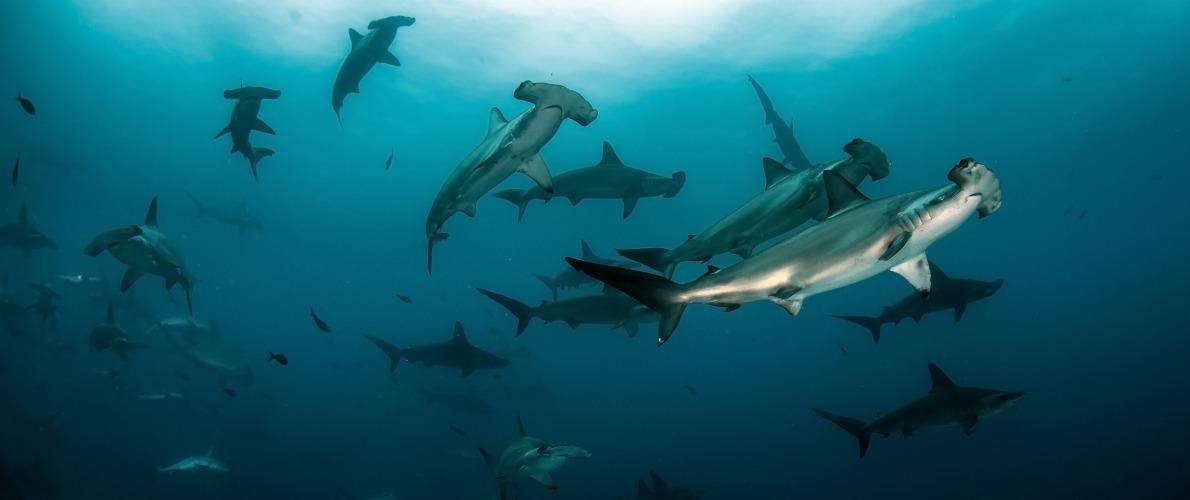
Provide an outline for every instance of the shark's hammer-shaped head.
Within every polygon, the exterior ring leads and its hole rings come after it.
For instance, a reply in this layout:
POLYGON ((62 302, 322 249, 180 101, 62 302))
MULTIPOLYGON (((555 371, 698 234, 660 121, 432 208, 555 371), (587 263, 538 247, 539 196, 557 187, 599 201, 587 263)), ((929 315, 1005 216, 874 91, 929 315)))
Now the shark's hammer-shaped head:
POLYGON ((585 127, 597 118, 598 112, 582 95, 561 85, 542 83, 536 83, 526 80, 520 84, 514 92, 514 98, 532 103, 539 108, 545 108, 556 106, 561 109, 564 115, 585 127))
POLYGON ((122 244, 132 238, 142 234, 142 229, 138 226, 135 225, 124 228, 120 228, 107 231, 95 237, 84 249, 84 254, 92 257, 97 256, 104 251, 110 250, 114 247, 122 244))
POLYGON ((855 162, 864 166, 865 170, 872 180, 880 180, 888 176, 890 172, 890 164, 888 158, 884 152, 877 146, 860 138, 856 138, 843 146, 843 151, 847 154, 852 157, 855 162))
POLYGON ((369 30, 380 29, 395 29, 401 27, 405 27, 412 26, 416 21, 416 19, 412 17, 402 16, 392 16, 371 21, 367 27, 369 30))
POLYGON ((985 165, 976 161, 972 158, 964 158, 955 165, 948 174, 948 179, 959 185, 960 191, 956 196, 963 197, 964 203, 975 201, 979 204, 977 210, 980 218, 990 215, 1000 209, 1002 197, 1000 183, 996 174, 985 165))
POLYGON ((1009 391, 997 391, 981 399, 978 403, 978 413, 982 416, 988 416, 996 414, 1009 408, 1026 394, 1022 391, 1011 392, 1009 391))

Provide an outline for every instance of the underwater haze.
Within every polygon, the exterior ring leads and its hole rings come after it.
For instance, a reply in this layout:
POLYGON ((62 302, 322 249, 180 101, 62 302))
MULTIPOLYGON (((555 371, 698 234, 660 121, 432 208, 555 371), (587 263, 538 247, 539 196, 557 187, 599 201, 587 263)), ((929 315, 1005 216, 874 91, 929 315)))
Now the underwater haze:
POLYGON ((274 498, 326 499, 1141 498, 1190 498, 1190 377, 1186 375, 1190 233, 1185 220, 1190 138, 1190 3, 975 0, 805 1, 290 1, 15 0, 1 22, 0 161, 14 164, 0 199, 0 498, 125 499, 274 498), (729 229, 779 233, 752 241, 742 236, 676 265, 671 281, 638 249, 696 247, 704 231, 743 206, 755 212, 729 229), (860 161, 851 149, 866 141, 887 155, 887 172, 859 183, 821 169, 860 161), (578 299, 615 301, 519 325, 538 304, 578 299), (557 200, 528 200, 521 219, 509 189, 533 190, 548 169, 557 200), (767 206, 753 198, 797 183, 806 197, 767 206), (583 285, 552 290, 534 275, 571 279, 583 285), (967 204, 960 215, 919 209, 933 203, 967 204), (603 199, 567 200, 566 190, 604 191, 603 199), (646 179, 610 173, 625 166, 656 174, 646 179), (441 228, 426 227, 432 207, 445 208, 441 228), (589 167, 591 176, 570 183, 564 174, 589 167), (744 297, 743 286, 771 283, 761 294, 744 297), (973 188, 966 169, 994 180, 973 188), (852 259, 865 237, 876 250, 852 259), (908 206, 887 197, 918 192, 908 206))

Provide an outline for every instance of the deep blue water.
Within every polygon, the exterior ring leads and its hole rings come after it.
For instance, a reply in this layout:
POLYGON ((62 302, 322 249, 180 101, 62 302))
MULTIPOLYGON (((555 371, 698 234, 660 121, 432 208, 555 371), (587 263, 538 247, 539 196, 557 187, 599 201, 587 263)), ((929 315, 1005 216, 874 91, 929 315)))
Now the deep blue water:
MULTIPOLYGON (((0 266, 13 301, 32 302, 26 282, 51 282, 64 297, 49 328, 25 317, 38 340, 0 339, 0 454, 23 489, 35 459, 63 498, 367 498, 391 490, 399 499, 491 498, 496 489, 473 449, 500 450, 515 437, 516 412, 534 436, 581 445, 593 455, 556 470, 557 492, 523 480, 519 498, 635 498, 636 482, 654 468, 675 485, 715 488, 706 498, 1182 498, 1189 494, 1190 380, 1186 375, 1190 232, 1185 224, 1190 108, 1190 3, 1172 1, 1088 5, 1084 2, 905 2, 895 5, 628 8, 624 14, 597 7, 571 12, 466 3, 330 6, 219 1, 197 3, 16 1, 2 20, 0 92, 21 92, 38 106, 32 118, 11 101, 0 115, 0 162, 21 157, 20 182, 0 189, 0 222, 13 221, 25 201, 33 223, 58 243, 27 260, 12 247, 0 247, 0 266), (514 318, 473 289, 482 286, 534 304, 550 295, 529 273, 554 273, 585 239, 604 257, 621 248, 678 245, 764 188, 760 157, 780 157, 746 74, 760 80, 813 162, 830 161, 855 136, 877 143, 892 160, 892 176, 861 187, 872 198, 938 185, 958 159, 971 155, 997 171, 1005 189, 1003 209, 942 239, 927 254, 954 276, 1006 282, 999 294, 971 306, 959 324, 947 312, 885 328, 881 343, 830 314, 874 314, 910 291, 891 273, 809 299, 798 318, 762 301, 734 311, 691 305, 673 339, 658 349, 651 323, 633 340, 606 327, 535 323, 517 338, 514 318), (523 79, 563 84, 583 94, 600 112, 587 128, 567 121, 542 153, 554 174, 598 162, 600 141, 610 141, 626 164, 661 174, 684 169, 690 180, 674 199, 644 199, 626 221, 617 201, 533 203, 519 225, 512 205, 485 197, 475 219, 457 215, 445 225, 452 238, 436 248, 434 275, 426 275, 424 216, 445 176, 483 136, 490 106, 512 116, 529 107, 511 93, 523 79), (221 340, 256 377, 233 398, 138 319, 116 317, 132 338, 150 345, 126 361, 89 347, 88 332, 104 318, 105 302, 53 280, 56 275, 107 276, 110 294, 124 268, 108 254, 88 258, 80 251, 99 232, 140 222, 152 197, 160 199, 160 229, 178 245, 195 277, 194 317, 221 324, 221 340), (966 437, 955 427, 924 430, 912 438, 875 439, 866 458, 857 457, 854 439, 808 410, 814 406, 865 419, 926 394, 931 361, 962 385, 1026 391, 1025 398, 966 437), (499 376, 402 364, 395 385, 386 359, 361 332, 402 345, 445 340, 459 320, 474 344, 502 353, 527 348, 499 376), (346 29, 397 13, 418 18, 392 46, 403 67, 377 66, 345 102, 341 129, 328 105, 331 83, 348 47, 346 29), (242 80, 284 91, 259 112, 278 135, 254 134, 254 144, 275 149, 254 182, 242 157, 227 155, 228 137, 213 140, 233 105, 220 94, 242 80), (196 215, 187 192, 218 206, 246 205, 267 230, 245 234, 196 215), (476 417, 427 403, 420 390, 464 392, 474 387, 498 410, 476 417), (234 477, 158 473, 158 467, 210 450, 233 466, 234 477), (334 330, 321 334, 306 315, 312 305, 334 330), (177 401, 140 400, 134 396, 167 392, 185 395, 177 401), (268 350, 287 354, 289 366, 266 362, 268 350)), ((181 295, 149 275, 131 290, 157 319, 186 315, 181 295)), ((694 280, 702 266, 683 263, 676 280, 694 280)), ((501 187, 528 187, 531 181, 517 173, 501 187)), ((725 254, 710 262, 725 267, 739 259, 725 254)))

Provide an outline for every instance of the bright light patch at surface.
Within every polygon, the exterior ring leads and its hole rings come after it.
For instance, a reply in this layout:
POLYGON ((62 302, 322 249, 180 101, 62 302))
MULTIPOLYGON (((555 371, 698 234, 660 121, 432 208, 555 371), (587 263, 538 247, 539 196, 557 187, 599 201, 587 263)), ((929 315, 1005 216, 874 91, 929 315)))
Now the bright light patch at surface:
POLYGON ((554 78, 606 86, 628 79, 639 85, 657 85, 660 79, 736 73, 774 65, 812 68, 835 59, 878 50, 882 43, 926 22, 951 14, 959 7, 939 0, 822 0, 797 2, 754 0, 606 0, 530 1, 494 0, 414 1, 393 8, 368 0, 290 0, 212 0, 197 3, 150 0, 104 0, 79 4, 95 21, 122 35, 143 39, 173 53, 208 59, 214 46, 237 46, 264 57, 285 57, 288 64, 318 68, 336 65, 348 48, 347 28, 364 32, 369 21, 394 14, 417 17, 417 25, 400 30, 394 50, 408 70, 436 74, 465 72, 453 85, 554 78))

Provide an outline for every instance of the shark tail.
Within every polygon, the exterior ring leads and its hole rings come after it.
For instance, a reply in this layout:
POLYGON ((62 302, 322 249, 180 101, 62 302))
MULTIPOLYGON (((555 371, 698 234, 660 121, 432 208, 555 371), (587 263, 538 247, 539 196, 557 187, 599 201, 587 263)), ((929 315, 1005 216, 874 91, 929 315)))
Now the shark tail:
POLYGON ((664 196, 666 198, 673 198, 681 191, 687 179, 687 174, 683 171, 677 171, 672 174, 673 183, 671 185, 669 189, 664 196))
POLYGON ((527 195, 529 190, 519 189, 510 189, 498 192, 493 195, 496 197, 505 200, 517 206, 518 210, 518 222, 521 221, 525 212, 530 199, 527 195))
POLYGON ((195 206, 196 212, 196 217, 202 217, 208 213, 207 207, 195 196, 191 192, 187 191, 186 194, 191 199, 195 206))
POLYGON ((428 274, 432 274, 433 253, 433 249, 436 244, 445 241, 449 238, 449 234, 438 232, 428 238, 427 255, 427 266, 428 274))
POLYGON ((517 318, 518 322, 516 333, 517 337, 521 335, 527 327, 533 316, 531 307, 515 299, 493 292, 481 288, 477 288, 478 291, 502 306, 517 318))
POLYGON ((542 283, 551 290, 552 294, 553 300, 557 301, 558 287, 552 277, 551 277, 536 273, 530 273, 532 276, 542 283))
POLYGON ((626 258, 644 265, 664 274, 667 278, 672 277, 676 263, 671 261, 670 256, 670 250, 663 248, 640 248, 638 249, 618 249, 617 253, 626 258))
POLYGON ((850 316, 832 315, 832 317, 853 323, 865 328, 870 331, 875 344, 879 343, 881 332, 881 328, 883 323, 880 318, 876 317, 860 316, 850 316))
POLYGON ((831 413, 817 408, 811 408, 814 412, 843 429, 857 438, 859 442, 859 448, 860 458, 865 455, 869 447, 871 437, 871 433, 866 429, 866 424, 861 420, 831 413))
POLYGON ((589 262, 567 257, 566 261, 576 270, 594 278, 634 298, 660 315, 658 330, 658 347, 667 342, 676 329, 687 304, 678 297, 677 293, 681 285, 664 277, 639 271, 589 262))
POLYGON ((256 181, 259 181, 257 167, 260 160, 274 155, 275 151, 268 148, 251 148, 252 155, 249 159, 251 171, 253 176, 256 181))

